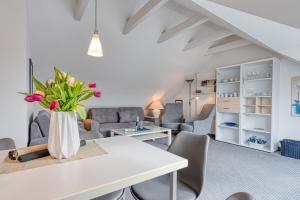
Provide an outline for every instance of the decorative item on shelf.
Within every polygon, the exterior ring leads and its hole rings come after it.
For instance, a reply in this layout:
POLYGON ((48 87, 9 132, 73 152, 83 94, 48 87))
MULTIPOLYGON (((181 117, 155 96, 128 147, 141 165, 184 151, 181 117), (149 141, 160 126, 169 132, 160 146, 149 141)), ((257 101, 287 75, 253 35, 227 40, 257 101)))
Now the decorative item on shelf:
POLYGON ((164 108, 160 101, 158 100, 154 101, 150 104, 150 105, 149 109, 151 109, 154 117, 157 118, 159 118, 161 110, 160 112, 160 110, 164 109, 164 108))
POLYGON ((58 69, 54 67, 55 76, 55 80, 49 80, 44 84, 33 77, 34 84, 37 91, 33 93, 20 93, 27 96, 23 99, 28 102, 38 102, 42 107, 51 111, 51 117, 49 129, 48 149, 51 156, 58 159, 63 159, 72 157, 78 152, 80 145, 79 133, 77 121, 77 112, 82 119, 86 119, 86 111, 82 104, 82 103, 93 96, 97 97, 101 97, 101 92, 95 90, 96 86, 96 83, 87 83, 77 80, 68 73, 59 71, 58 69))
MULTIPOLYGON (((215 93, 216 91, 216 79, 212 79, 210 80, 205 80, 201 81, 201 87, 205 87, 209 89, 209 92, 207 93, 215 93)), ((197 95, 197 91, 196 89, 196 93, 197 95)), ((202 92, 201 89, 200 91, 202 92)))
POLYGON ((103 51, 102 47, 99 33, 98 29, 97 18, 98 18, 97 13, 97 0, 95 0, 95 17, 94 32, 92 36, 92 38, 89 46, 88 53, 86 53, 90 56, 98 57, 102 57, 103 55, 103 51))
POLYGON ((294 116, 299 117, 300 115, 300 76, 296 76, 298 77, 293 77, 292 80, 292 116, 294 116))
POLYGON ((234 122, 224 122, 223 125, 233 127, 238 127, 238 124, 234 122))
POLYGON ((262 148, 267 144, 267 140, 266 140, 262 138, 260 138, 256 136, 252 136, 248 138, 247 141, 249 145, 255 148, 262 148))

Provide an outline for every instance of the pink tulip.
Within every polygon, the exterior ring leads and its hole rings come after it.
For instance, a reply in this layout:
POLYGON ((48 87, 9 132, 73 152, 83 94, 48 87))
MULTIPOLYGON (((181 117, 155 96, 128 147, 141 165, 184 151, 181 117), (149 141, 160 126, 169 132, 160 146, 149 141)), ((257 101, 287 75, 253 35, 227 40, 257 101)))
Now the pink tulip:
POLYGON ((30 102, 34 102, 35 100, 30 94, 28 97, 27 95, 24 99, 25 101, 30 102))
POLYGON ((31 96, 34 100, 35 101, 40 101, 44 99, 44 96, 40 94, 36 93, 35 93, 32 95, 31 96))
POLYGON ((88 83, 88 87, 91 88, 96 88, 96 82, 90 82, 92 83, 88 83))
POLYGON ((50 110, 54 110, 58 108, 59 104, 60 103, 56 100, 55 100, 51 102, 49 108, 50 110))
POLYGON ((94 94, 94 96, 98 98, 101 97, 102 94, 101 91, 95 91, 94 94))

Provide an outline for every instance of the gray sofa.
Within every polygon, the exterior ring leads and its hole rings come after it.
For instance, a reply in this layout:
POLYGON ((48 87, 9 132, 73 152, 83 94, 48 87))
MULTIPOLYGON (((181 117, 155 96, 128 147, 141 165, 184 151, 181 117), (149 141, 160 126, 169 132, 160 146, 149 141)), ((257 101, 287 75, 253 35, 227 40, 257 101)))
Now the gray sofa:
MULTIPOLYGON (((50 121, 50 113, 47 111, 43 110, 38 113, 38 114, 33 121, 30 126, 29 142, 29 146, 37 145, 40 144, 44 144, 48 142, 48 137, 50 121)), ((80 139, 85 140, 96 139, 102 137, 104 137, 100 134, 98 124, 92 121, 91 124, 91 129, 92 130, 88 131, 85 129, 82 121, 78 121, 80 139)))
POLYGON ((98 122, 99 128, 100 133, 104 135, 104 137, 106 137, 110 136, 110 129, 125 128, 130 128, 135 127, 135 124, 138 116, 140 121, 143 121, 143 125, 146 126, 154 125, 154 122, 150 121, 144 121, 144 111, 142 107, 114 107, 112 108, 91 108, 88 113, 88 118, 93 120, 94 121, 98 122))

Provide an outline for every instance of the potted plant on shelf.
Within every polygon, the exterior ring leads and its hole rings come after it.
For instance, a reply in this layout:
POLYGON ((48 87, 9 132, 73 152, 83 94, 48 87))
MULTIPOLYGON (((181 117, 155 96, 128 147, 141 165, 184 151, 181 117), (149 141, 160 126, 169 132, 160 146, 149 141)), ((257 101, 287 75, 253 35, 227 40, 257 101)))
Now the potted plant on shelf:
POLYGON ((80 118, 85 119, 86 117, 86 112, 82 103, 94 96, 99 98, 101 96, 101 92, 95 90, 96 86, 96 83, 87 83, 77 80, 68 73, 60 71, 54 67, 55 76, 54 80, 48 80, 43 84, 33 76, 33 80, 36 90, 33 94, 23 93, 26 97, 23 99, 28 102, 38 102, 42 107, 51 111, 51 117, 49 131, 48 146, 48 150, 51 156, 58 159, 63 159, 72 157, 78 152, 80 145, 80 141, 77 120, 77 113, 79 113, 80 118))

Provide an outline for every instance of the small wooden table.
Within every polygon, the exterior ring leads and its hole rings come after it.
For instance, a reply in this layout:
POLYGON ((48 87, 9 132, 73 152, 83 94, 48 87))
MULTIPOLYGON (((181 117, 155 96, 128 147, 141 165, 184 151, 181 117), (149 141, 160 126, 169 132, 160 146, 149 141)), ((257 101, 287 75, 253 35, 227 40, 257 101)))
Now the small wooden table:
MULTIPOLYGON (((119 136, 119 137, 102 138, 95 141, 108 153, 103 155, 60 164, 56 164, 17 172, 13 173, 0 175, 0 198, 7 200, 23 199, 24 200, 49 200, 58 199, 87 200, 113 192, 126 187, 170 173, 171 174, 170 195, 170 200, 176 200, 176 196, 177 170, 187 167, 188 161, 185 159, 130 137, 119 136)), ((7 155, 7 151, 0 151, 0 163, 7 155)))
POLYGON ((130 130, 125 128, 117 129, 112 129, 110 133, 110 136, 113 137, 114 135, 118 135, 127 136, 133 137, 142 141, 149 140, 155 140, 155 139, 168 137, 168 145, 170 145, 172 141, 172 130, 167 128, 156 126, 145 126, 146 130, 147 129, 149 130, 137 131, 127 131, 130 130))

